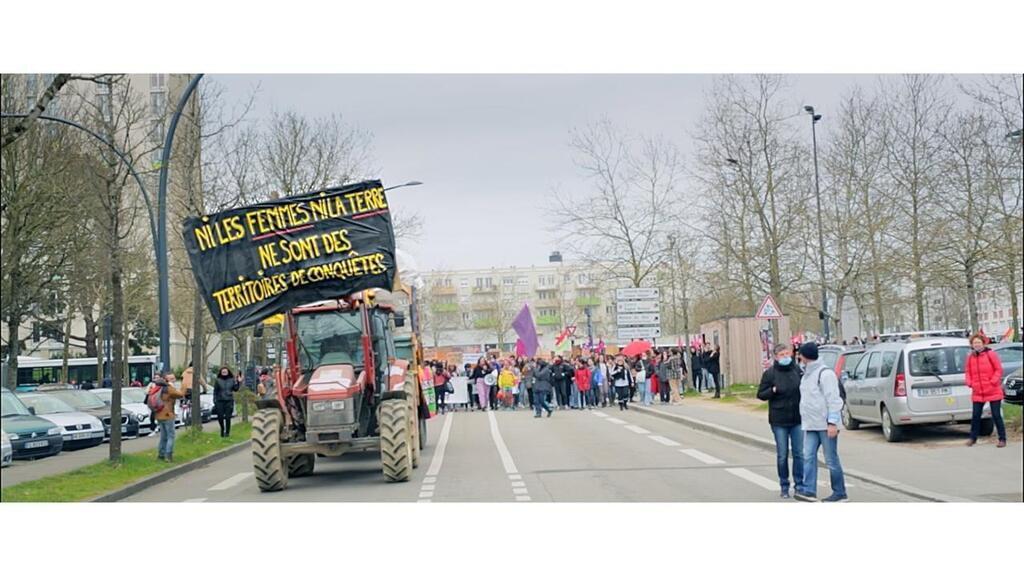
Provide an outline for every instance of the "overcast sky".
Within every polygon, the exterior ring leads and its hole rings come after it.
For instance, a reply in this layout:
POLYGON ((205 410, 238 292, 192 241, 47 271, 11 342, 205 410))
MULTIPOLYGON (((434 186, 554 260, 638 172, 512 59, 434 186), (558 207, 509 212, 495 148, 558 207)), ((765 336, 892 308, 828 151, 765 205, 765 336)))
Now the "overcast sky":
MULTIPOLYGON (((606 117, 629 131, 664 135, 675 142, 689 162, 693 149, 688 135, 703 112, 705 91, 711 86, 712 76, 700 75, 213 75, 209 78, 223 85, 228 100, 242 100, 258 85, 256 107, 251 117, 257 121, 273 111, 293 109, 312 118, 335 113, 373 135, 373 159, 386 186, 419 179, 425 185, 391 191, 391 204, 421 214, 426 224, 421 240, 410 248, 421 270, 543 264, 552 250, 562 249, 547 230, 545 203, 555 187, 570 193, 585 191, 587 184, 573 163, 567 143, 570 130, 606 117)), ((792 75, 789 93, 796 112, 805 102, 816 106, 827 122, 843 91, 852 84, 874 85, 875 76, 792 75)))

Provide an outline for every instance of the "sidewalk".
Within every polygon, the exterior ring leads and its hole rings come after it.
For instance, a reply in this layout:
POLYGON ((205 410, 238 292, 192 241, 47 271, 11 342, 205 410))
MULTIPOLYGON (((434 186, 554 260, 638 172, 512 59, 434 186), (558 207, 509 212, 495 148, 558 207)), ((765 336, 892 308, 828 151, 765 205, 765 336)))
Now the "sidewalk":
MULTIPOLYGON (((85 449, 70 451, 63 451, 57 455, 37 460, 15 460, 10 467, 4 469, 0 475, 0 488, 6 488, 24 482, 66 472, 106 460, 109 455, 109 444, 105 442, 97 446, 85 449)), ((126 454, 140 452, 151 449, 155 449, 158 443, 159 434, 152 435, 122 441, 122 452, 126 454)), ((203 425, 204 432, 216 431, 219 425, 215 419, 203 425)), ((184 434, 188 427, 177 428, 177 435, 184 434)), ((234 422, 241 421, 236 417, 234 422)))
MULTIPOLYGON (((1021 502, 1024 498, 1022 483, 1024 476, 1024 445, 1011 437, 1006 449, 995 449, 995 438, 982 440, 972 449, 963 445, 967 438, 967 426, 960 425, 917 429, 903 443, 889 443, 884 440, 878 426, 866 426, 856 432, 841 428, 839 451, 844 469, 896 487, 902 486, 944 501, 980 501, 1021 502)), ((767 411, 754 410, 751 403, 739 402, 732 404, 718 402, 704 398, 688 398, 679 406, 656 404, 650 407, 632 405, 631 409, 661 417, 682 416, 690 421, 680 423, 716 434, 720 434, 748 444, 760 444, 773 450, 774 442, 767 420, 767 411), (716 426, 726 430, 714 430, 716 426)))

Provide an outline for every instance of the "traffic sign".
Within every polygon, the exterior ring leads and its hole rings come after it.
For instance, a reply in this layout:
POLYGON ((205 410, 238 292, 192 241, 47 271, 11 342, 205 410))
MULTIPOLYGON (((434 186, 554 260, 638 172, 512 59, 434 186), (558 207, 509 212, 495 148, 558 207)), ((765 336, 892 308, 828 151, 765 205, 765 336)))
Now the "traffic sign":
POLYGON ((659 288, 620 288, 616 290, 616 299, 620 301, 623 300, 658 300, 660 295, 659 288))
POLYGON ((651 339, 661 337, 661 331, 660 327, 620 327, 617 331, 618 340, 645 339, 651 339))
POLYGON ((656 325, 660 325, 660 314, 656 313, 627 313, 623 314, 618 314, 616 324, 620 326, 656 325))
POLYGON ((772 296, 768 294, 758 309, 755 316, 757 319, 772 320, 782 319, 783 317, 782 312, 772 296))
POLYGON ((621 314, 625 313, 648 312, 659 312, 659 302, 652 300, 642 300, 640 301, 621 301, 617 302, 617 312, 621 314))

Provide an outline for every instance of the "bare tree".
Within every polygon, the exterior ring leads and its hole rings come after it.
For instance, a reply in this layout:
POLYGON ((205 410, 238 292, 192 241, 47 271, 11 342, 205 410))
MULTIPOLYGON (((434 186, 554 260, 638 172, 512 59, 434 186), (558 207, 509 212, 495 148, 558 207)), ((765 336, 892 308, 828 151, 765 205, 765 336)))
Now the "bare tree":
POLYGON ((576 165, 593 186, 592 192, 578 197, 555 192, 550 215, 550 224, 572 253, 589 266, 600 270, 609 278, 626 279, 634 286, 641 286, 665 260, 668 235, 675 224, 673 217, 682 174, 679 154, 675 146, 662 137, 629 136, 606 119, 582 129, 571 132, 570 143, 576 165))

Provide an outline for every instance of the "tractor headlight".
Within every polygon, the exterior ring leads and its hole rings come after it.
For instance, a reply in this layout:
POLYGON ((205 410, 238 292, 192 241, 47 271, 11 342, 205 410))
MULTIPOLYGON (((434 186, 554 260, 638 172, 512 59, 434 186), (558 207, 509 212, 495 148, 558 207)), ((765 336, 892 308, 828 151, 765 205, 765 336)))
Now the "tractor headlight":
POLYGON ((328 406, 328 402, 317 402, 313 403, 312 408, 315 411, 322 411, 326 410, 328 406))

